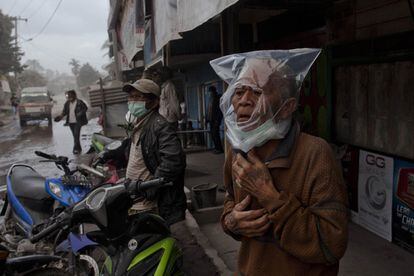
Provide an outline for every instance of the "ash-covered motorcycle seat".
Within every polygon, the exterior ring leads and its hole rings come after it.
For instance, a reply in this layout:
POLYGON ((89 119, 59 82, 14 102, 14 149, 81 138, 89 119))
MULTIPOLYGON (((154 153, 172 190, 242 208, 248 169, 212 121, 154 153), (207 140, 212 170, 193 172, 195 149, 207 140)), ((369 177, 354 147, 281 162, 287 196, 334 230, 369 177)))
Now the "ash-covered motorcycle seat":
POLYGON ((31 168, 26 166, 17 166, 12 169, 11 178, 11 184, 13 192, 17 198, 27 198, 37 200, 45 200, 51 197, 46 191, 45 188, 45 178, 43 177, 31 168))

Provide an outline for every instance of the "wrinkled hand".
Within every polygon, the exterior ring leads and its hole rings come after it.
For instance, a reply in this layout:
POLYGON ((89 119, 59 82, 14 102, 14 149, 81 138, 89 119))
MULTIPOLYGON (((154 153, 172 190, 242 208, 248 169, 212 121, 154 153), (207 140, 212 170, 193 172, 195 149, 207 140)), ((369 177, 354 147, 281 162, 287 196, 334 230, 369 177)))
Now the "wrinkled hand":
POLYGON ((225 226, 233 233, 242 235, 248 237, 252 237, 263 236, 270 226, 270 222, 268 218, 267 211, 264 209, 252 210, 244 211, 250 203, 251 199, 250 195, 249 195, 240 202, 241 203, 236 204, 232 211, 228 214, 226 216, 224 220, 225 226))
POLYGON ((239 186, 253 196, 264 206, 264 202, 272 201, 277 198, 279 193, 274 186, 272 178, 268 169, 264 163, 258 158, 254 150, 251 150, 247 156, 247 160, 238 153, 232 165, 233 174, 236 182, 239 186))

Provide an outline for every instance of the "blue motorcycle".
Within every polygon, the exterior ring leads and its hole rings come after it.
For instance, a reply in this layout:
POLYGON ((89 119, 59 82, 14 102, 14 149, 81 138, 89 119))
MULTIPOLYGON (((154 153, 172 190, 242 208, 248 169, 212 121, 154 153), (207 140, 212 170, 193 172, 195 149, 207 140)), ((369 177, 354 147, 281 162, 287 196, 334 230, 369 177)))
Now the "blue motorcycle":
MULTIPOLYGON (((64 171, 64 175, 58 178, 44 178, 30 166, 22 164, 13 164, 9 170, 7 176, 7 190, 5 202, 1 211, 0 238, 0 243, 7 247, 13 256, 22 256, 30 254, 55 254, 56 245, 60 244, 64 240, 68 238, 76 239, 76 233, 71 229, 62 228, 52 232, 44 239, 38 242, 34 242, 32 238, 42 231, 48 228, 58 215, 67 208, 84 199, 92 188, 92 184, 88 176, 88 172, 104 178, 103 174, 87 166, 83 165, 78 166, 74 171, 69 168, 69 158, 62 156, 50 155, 36 150, 35 154, 46 159, 39 162, 54 162, 58 168, 64 171)), ((94 245, 95 243, 89 240, 80 241, 82 248, 89 245, 94 245)), ((74 251, 70 248, 63 250, 71 254, 77 253, 75 257, 80 257, 80 252, 74 251)), ((83 228, 81 225, 77 232, 83 235, 83 228)))

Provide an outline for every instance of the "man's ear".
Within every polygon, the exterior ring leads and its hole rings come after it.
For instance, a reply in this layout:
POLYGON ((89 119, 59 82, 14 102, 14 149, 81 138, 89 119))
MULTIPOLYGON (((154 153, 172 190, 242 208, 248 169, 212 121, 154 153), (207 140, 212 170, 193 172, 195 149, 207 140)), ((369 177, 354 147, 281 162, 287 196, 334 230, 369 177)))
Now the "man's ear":
POLYGON ((296 109, 297 107, 297 102, 296 98, 288 98, 282 108, 280 112, 280 119, 285 119, 289 118, 296 109))

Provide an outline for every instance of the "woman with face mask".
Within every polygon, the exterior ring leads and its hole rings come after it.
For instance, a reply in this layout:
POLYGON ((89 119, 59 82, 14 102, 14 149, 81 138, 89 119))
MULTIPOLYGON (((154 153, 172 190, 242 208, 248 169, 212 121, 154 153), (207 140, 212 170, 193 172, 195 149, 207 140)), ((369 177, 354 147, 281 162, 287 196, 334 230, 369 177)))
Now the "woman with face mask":
POLYGON ((221 222, 224 231, 241 242, 238 264, 238 274, 245 275, 334 275, 338 273, 339 260, 345 252, 347 241, 347 227, 348 217, 346 191, 342 181, 341 171, 328 144, 323 140, 301 132, 299 126, 292 118, 292 114, 295 110, 301 83, 319 54, 320 49, 293 49, 295 50, 264 51, 236 54, 220 58, 211 62, 213 68, 229 85, 221 100, 221 107, 227 128, 226 135, 228 142, 224 170, 224 182, 227 190, 221 222))

